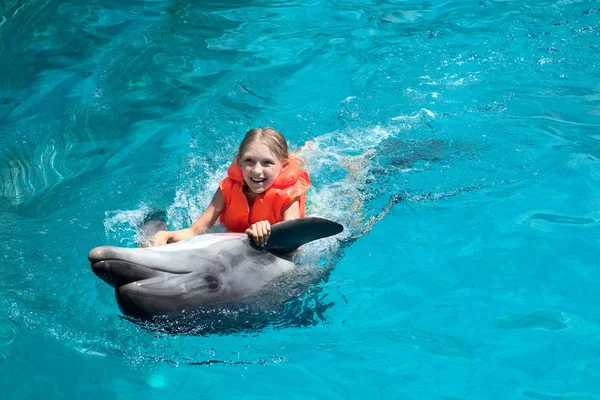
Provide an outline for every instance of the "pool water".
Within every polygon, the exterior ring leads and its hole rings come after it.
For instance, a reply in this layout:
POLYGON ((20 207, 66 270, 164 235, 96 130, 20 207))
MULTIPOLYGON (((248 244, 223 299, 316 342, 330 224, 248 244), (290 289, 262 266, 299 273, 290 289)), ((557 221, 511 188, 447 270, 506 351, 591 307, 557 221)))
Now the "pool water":
POLYGON ((600 397, 600 252, 600 6, 593 0, 483 1, 236 1, 3 1, 0 7, 0 388, 5 399, 171 398, 478 399, 596 399, 600 397), (286 315, 256 329, 175 335, 121 318, 111 288, 92 274, 86 254, 100 244, 135 246, 138 225, 154 210, 165 210, 172 228, 188 227, 208 204, 246 129, 270 125, 282 131, 294 149, 301 148, 314 184, 308 196, 308 212, 344 223, 344 235, 305 246, 300 256, 305 266, 328 271, 299 297, 290 300, 286 315))

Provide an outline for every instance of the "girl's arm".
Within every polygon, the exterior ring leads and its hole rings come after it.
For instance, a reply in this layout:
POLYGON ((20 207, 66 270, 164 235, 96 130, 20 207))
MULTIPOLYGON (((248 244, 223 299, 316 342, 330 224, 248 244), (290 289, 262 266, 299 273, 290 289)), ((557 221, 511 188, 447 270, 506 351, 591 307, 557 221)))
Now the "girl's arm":
POLYGON ((210 204, 201 216, 194 222, 190 228, 173 231, 160 231, 153 236, 150 240, 154 246, 177 242, 206 232, 206 230, 213 226, 225 206, 223 196, 219 187, 216 192, 210 204))
POLYGON ((300 202, 298 197, 297 197, 289 204, 283 212, 283 220, 290 220, 300 218, 300 202))

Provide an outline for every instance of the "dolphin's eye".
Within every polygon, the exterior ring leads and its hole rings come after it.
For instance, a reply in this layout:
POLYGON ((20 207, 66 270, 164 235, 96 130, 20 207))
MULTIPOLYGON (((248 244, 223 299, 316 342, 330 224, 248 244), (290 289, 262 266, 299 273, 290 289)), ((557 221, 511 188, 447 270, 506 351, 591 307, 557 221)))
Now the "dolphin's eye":
POLYGON ((210 289, 213 290, 217 289, 219 286, 219 282, 217 278, 209 275, 204 277, 205 281, 209 286, 210 289))

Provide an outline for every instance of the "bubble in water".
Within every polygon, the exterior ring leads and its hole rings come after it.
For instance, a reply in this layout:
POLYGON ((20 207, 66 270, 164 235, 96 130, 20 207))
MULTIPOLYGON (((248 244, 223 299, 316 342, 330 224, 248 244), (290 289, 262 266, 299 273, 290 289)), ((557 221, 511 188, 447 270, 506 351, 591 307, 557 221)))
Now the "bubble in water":
POLYGON ((164 375, 160 374, 156 374, 147 379, 147 383, 150 387, 159 389, 165 387, 166 383, 166 381, 164 375))

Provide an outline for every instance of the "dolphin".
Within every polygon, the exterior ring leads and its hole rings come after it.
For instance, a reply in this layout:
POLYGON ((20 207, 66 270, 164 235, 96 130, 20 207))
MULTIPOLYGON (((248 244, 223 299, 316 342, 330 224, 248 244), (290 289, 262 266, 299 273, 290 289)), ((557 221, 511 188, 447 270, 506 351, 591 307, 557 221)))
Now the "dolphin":
MULTIPOLYGON (((308 242, 335 235, 343 231, 342 224, 318 217, 307 217, 283 222, 272 225, 271 235, 265 247, 258 247, 246 234, 230 233, 204 234, 179 242, 162 246, 145 248, 125 248, 109 246, 96 247, 89 252, 88 257, 93 272, 110 285, 114 286, 118 305, 125 315, 141 319, 152 319, 156 317, 189 315, 196 312, 252 299, 269 284, 297 268, 289 254, 308 242)), ((142 233, 148 235, 160 229, 168 229, 164 220, 153 220, 142 227, 142 233)))

